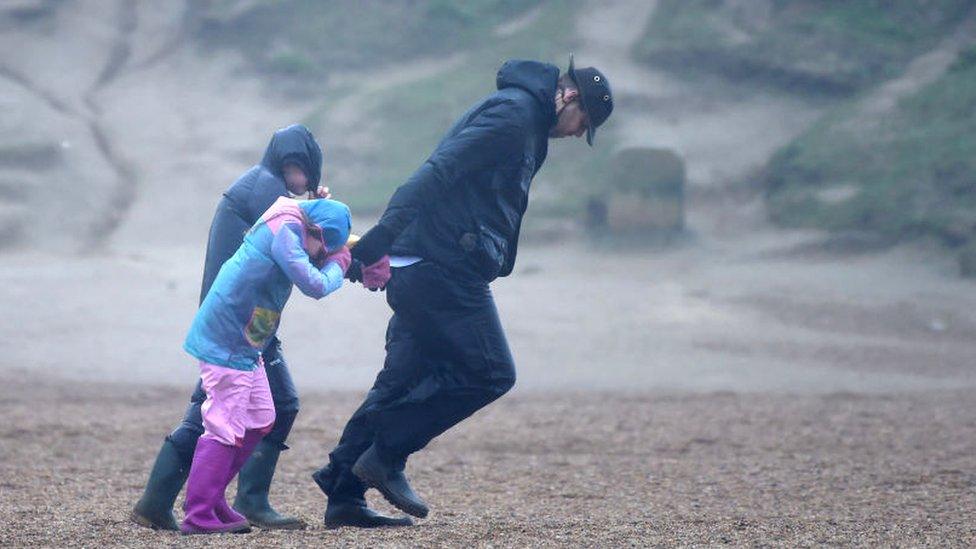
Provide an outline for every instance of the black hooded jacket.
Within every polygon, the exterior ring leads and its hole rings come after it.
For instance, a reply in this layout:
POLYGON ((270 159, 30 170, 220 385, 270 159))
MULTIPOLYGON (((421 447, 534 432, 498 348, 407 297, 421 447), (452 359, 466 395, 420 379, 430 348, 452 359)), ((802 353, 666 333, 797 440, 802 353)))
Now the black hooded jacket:
POLYGON ((548 148, 548 132, 557 121, 554 100, 559 72, 555 66, 534 61, 512 60, 504 63, 497 76, 498 91, 485 98, 459 118, 427 160, 393 195, 378 224, 396 237, 391 253, 398 255, 413 255, 432 260, 457 273, 472 275, 489 282, 497 277, 510 275, 514 266, 522 217, 526 210, 531 180, 544 163, 548 148))
POLYGON ((244 234, 279 197, 288 195, 283 175, 283 166, 286 159, 301 165, 308 179, 308 190, 315 190, 320 182, 322 163, 322 151, 311 132, 305 126, 296 124, 276 131, 269 142, 261 162, 242 174, 223 195, 223 199, 219 203, 210 228, 200 300, 202 302, 224 262, 234 254, 243 241, 244 234))

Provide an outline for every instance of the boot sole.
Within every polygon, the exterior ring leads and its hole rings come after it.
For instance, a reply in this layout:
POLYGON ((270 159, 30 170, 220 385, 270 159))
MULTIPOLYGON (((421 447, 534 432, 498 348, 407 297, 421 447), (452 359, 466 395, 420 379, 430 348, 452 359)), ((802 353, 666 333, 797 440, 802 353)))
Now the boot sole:
POLYGON ((363 528, 387 528, 413 526, 413 521, 407 517, 388 517, 377 514, 369 518, 359 515, 352 514, 342 517, 324 518, 324 525, 326 529, 333 530, 344 527, 363 528))
POLYGON ((338 523, 332 522, 325 522, 325 529, 330 530, 336 530, 344 527, 365 529, 390 528, 413 526, 413 522, 385 523, 387 524, 372 524, 360 523, 342 522, 338 523))
POLYGON ((250 516, 236 507, 237 503, 235 501, 234 511, 244 516, 252 526, 257 527, 263 530, 302 530, 306 529, 307 525, 303 520, 292 517, 280 517, 280 522, 271 522, 258 519, 257 513, 252 513, 250 516))
POLYGON ((131 511, 129 515, 130 520, 136 524, 142 527, 148 528, 152 530, 173 531, 179 531, 179 527, 174 527, 158 524, 146 517, 140 514, 135 511, 131 511))
POLYGON ((357 460, 352 469, 352 473, 355 475, 368 486, 377 489, 388 502, 407 514, 420 518, 424 518, 429 514, 429 509, 421 508, 400 500, 389 491, 385 487, 381 482, 374 481, 369 475, 370 472, 357 460))
POLYGON ((251 525, 247 525, 235 528, 212 530, 180 530, 182 535, 197 535, 220 534, 246 534, 252 532, 251 525))
POLYGON ((281 524, 277 524, 257 522, 249 519, 252 525, 263 530, 303 530, 307 528, 307 524, 303 521, 292 522, 281 524))

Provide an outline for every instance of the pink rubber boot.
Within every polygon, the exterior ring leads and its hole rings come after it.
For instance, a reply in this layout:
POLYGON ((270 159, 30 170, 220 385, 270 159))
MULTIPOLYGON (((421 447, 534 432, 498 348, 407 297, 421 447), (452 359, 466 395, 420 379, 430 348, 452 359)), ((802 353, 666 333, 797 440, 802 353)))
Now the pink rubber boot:
MULTIPOLYGON (((263 439, 264 433, 258 430, 247 430, 241 447, 237 448, 237 452, 232 463, 225 486, 229 484, 238 473, 253 452, 258 443, 263 439)), ((246 518, 231 507, 227 502, 223 494, 216 505, 215 509, 216 517, 226 524, 235 523, 249 523, 246 518)))
POLYGON ((224 495, 235 459, 240 451, 237 447, 225 445, 213 439, 202 437, 198 440, 188 478, 184 508, 186 515, 181 527, 182 534, 239 533, 250 532, 250 526, 247 520, 226 523, 217 516, 217 509, 223 501, 223 506, 227 506, 224 495))

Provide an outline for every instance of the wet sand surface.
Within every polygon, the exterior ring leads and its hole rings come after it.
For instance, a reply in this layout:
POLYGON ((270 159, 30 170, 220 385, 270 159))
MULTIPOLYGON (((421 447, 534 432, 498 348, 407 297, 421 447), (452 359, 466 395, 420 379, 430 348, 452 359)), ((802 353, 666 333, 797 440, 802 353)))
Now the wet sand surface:
MULTIPOLYGON (((0 546, 310 545, 419 546, 822 545, 973 545, 976 541, 976 396, 976 293, 937 254, 910 248, 847 256, 814 254, 802 235, 759 233, 746 241, 707 239, 659 250, 594 250, 582 242, 524 247, 516 275, 492 285, 520 372, 516 390, 442 437, 412 459, 407 473, 434 511, 414 528, 382 531, 324 530, 324 498, 311 480, 381 365, 383 333, 389 313, 383 297, 352 286, 319 303, 295 294, 284 315, 281 335, 303 404, 272 490, 276 505, 309 521, 309 530, 193 539, 141 529, 127 520, 128 509, 138 498, 159 445, 181 416, 197 372, 179 345, 194 311, 202 250, 194 247, 64 258, 34 253, 8 254, 0 268, 0 306, 7 314, 0 336, 7 343, 0 369, 0 400, 5 420, 0 430, 0 546)), ((370 496, 377 507, 392 511, 377 495, 370 496)))
MULTIPOLYGON (((479 546, 816 545, 909 545, 972 546, 976 541, 976 398, 968 391, 875 395, 844 393, 809 395, 719 392, 678 395, 653 392, 521 393, 505 398, 441 438, 411 460, 407 474, 432 507, 432 514, 412 528, 375 531, 323 529, 324 498, 308 475, 319 466, 362 394, 354 392, 307 392, 291 439, 292 449, 283 455, 272 494, 275 505, 308 521, 308 530, 189 538, 142 529, 126 520, 128 509, 138 497, 160 441, 186 400, 184 389, 140 385, 39 380, 29 372, 7 371, 0 378, 0 395, 6 420, 0 434, 0 546, 305 546, 323 544, 371 546, 479 546)), ((388 512, 395 511, 372 492, 371 503, 388 512)))
MULTIPOLYGON (((226 54, 203 57, 181 45, 192 2, 138 3, 62 2, 54 33, 31 26, 6 27, 3 87, 17 141, 53 148, 60 163, 22 166, 13 172, 25 192, 6 204, 0 229, 14 233, 42 208, 59 226, 4 252, 0 266, 0 342, 0 412, 0 546, 305 546, 321 544, 376 546, 921 545, 974 546, 976 389, 976 285, 958 278, 952 256, 931 246, 849 250, 824 236, 770 228, 762 200, 739 186, 825 108, 779 94, 697 86, 627 60, 653 2, 622 0, 579 12, 580 56, 620 77, 620 91, 655 108, 614 120, 620 144, 676 148, 688 161, 687 235, 673 245, 604 247, 561 234, 582 232, 575 220, 560 220, 542 247, 526 229, 515 274, 492 285, 520 375, 515 391, 439 439, 411 461, 409 474, 434 511, 414 528, 373 532, 322 528, 323 498, 308 476, 322 461, 383 362, 383 334, 389 314, 383 296, 349 287, 319 303, 294 295, 284 315, 280 335, 303 405, 272 491, 275 504, 308 520, 310 530, 190 539, 138 529, 125 518, 143 486, 160 441, 178 422, 196 375, 195 363, 179 348, 197 303, 207 229, 219 193, 263 151, 270 129, 303 117, 320 102, 267 95, 266 84, 226 54)), ((376 176, 342 151, 373 146, 361 104, 337 101, 321 138, 330 170, 345 170, 350 184, 376 176)), ((389 88, 456 66, 464 52, 444 62, 375 67, 353 78, 389 88)), ((566 192, 543 172, 534 192, 566 192)), ((355 231, 368 230, 372 220, 355 219, 355 231)))

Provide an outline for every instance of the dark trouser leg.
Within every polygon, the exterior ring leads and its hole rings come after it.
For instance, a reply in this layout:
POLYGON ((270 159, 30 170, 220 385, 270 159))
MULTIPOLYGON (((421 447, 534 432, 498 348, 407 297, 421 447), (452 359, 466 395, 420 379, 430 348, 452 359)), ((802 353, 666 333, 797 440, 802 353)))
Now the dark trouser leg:
POLYGON ((276 413, 276 421, 271 431, 264 437, 264 441, 273 443, 283 450, 287 449, 286 441, 299 410, 300 406, 299 396, 281 349, 280 341, 275 337, 270 341, 268 346, 262 354, 276 413))
POLYGON ((281 452, 289 447, 285 444, 299 409, 299 398, 280 348, 280 344, 275 337, 263 353, 266 371, 275 407, 276 419, 273 429, 260 442, 239 473, 237 494, 233 507, 244 515, 254 524, 262 528, 275 528, 288 529, 303 528, 306 524, 297 518, 281 515, 271 507, 269 500, 269 490, 281 452))
MULTIPOLYGON (((374 442, 357 460, 352 470, 362 481, 376 488, 393 505, 414 516, 426 517, 429 511, 427 504, 413 490, 403 473, 406 457, 425 446, 434 438, 508 391, 515 382, 513 361, 487 283, 450 276, 434 263, 422 262, 402 270, 387 286, 388 301, 396 313, 396 323, 391 325, 394 340, 402 332, 406 338, 416 342, 410 357, 418 373, 409 385, 400 384, 399 388, 410 387, 403 395, 390 400, 377 400, 365 408, 364 413, 374 433, 374 442)), ((388 353, 388 362, 397 362, 397 357, 388 353)))
POLYGON ((385 364, 367 398, 347 425, 340 443, 330 455, 333 464, 351 465, 373 441, 400 460, 422 448, 432 439, 505 393, 515 384, 514 364, 488 285, 480 282, 459 280, 441 270, 439 266, 427 261, 396 270, 387 288, 387 299, 395 313, 387 331, 387 356, 385 364))
POLYGON ((367 487, 350 471, 357 458, 374 442, 375 433, 371 425, 368 411, 384 403, 391 402, 407 393, 422 373, 417 358, 417 343, 408 330, 400 329, 400 321, 395 314, 389 324, 386 337, 387 360, 364 401, 347 422, 339 442, 330 454, 330 463, 312 476, 328 496, 330 504, 339 501, 360 501, 365 504, 364 495, 367 487))
POLYGON ((491 295, 486 285, 466 284, 452 280, 435 268, 427 272, 416 273, 418 280, 406 289, 414 289, 416 295, 394 297, 405 320, 404 329, 410 331, 418 343, 416 359, 423 372, 418 382, 403 396, 391 402, 379 402, 370 410, 377 448, 389 457, 402 459, 424 447, 434 438, 507 392, 515 383, 513 360, 491 295))
POLYGON ((176 448, 182 460, 189 466, 192 460, 198 438, 203 434, 204 430, 202 422, 201 406, 206 399, 206 394, 202 387, 202 383, 198 380, 183 419, 180 424, 167 438, 176 448))

